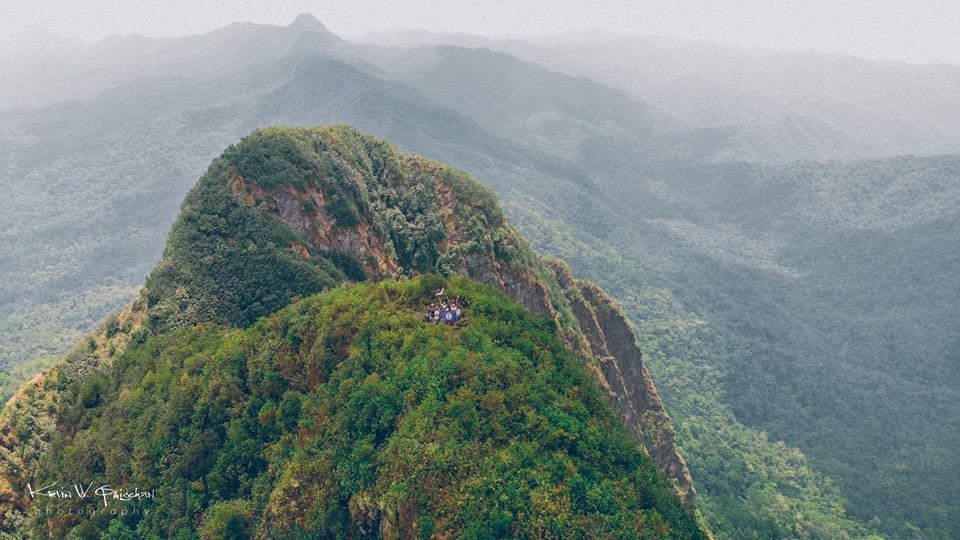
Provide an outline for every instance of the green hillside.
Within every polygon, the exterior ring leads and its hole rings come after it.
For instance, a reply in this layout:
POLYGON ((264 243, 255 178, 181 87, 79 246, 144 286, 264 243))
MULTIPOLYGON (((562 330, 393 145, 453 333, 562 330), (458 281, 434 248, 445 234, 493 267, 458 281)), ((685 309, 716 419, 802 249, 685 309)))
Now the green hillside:
POLYGON ((135 301, 109 318, 46 373, 23 386, 0 416, 0 514, 3 532, 17 536, 109 537, 215 538, 422 537, 595 536, 704 538, 687 469, 675 446, 672 427, 641 360, 632 332, 616 305, 597 286, 575 279, 561 261, 542 262, 504 218, 493 193, 457 169, 410 154, 344 125, 319 128, 268 128, 249 135, 217 158, 184 201, 161 259, 135 301), (76 480, 149 494, 149 498, 117 502, 138 510, 120 514, 98 511, 91 497, 35 496, 34 492, 70 493, 76 480), (454 326, 427 323, 423 314, 441 288, 464 304, 468 317, 454 326))
MULTIPOLYGON (((458 278, 425 277, 343 287, 303 300, 243 331, 205 324, 148 339, 116 358, 110 368, 78 386, 68 387, 60 409, 66 428, 44 456, 36 481, 67 486, 76 478, 155 491, 154 499, 125 503, 140 506, 142 514, 31 518, 27 529, 59 537, 99 538, 100 531, 175 538, 243 538, 251 534, 275 538, 408 537, 602 536, 624 538, 702 538, 695 520, 681 505, 607 405, 580 358, 562 346, 549 319, 535 317, 493 289, 458 278), (422 312, 440 286, 469 303, 466 319, 455 327, 424 322, 422 312)), ((96 508, 97 500, 40 501, 38 510, 96 508)))

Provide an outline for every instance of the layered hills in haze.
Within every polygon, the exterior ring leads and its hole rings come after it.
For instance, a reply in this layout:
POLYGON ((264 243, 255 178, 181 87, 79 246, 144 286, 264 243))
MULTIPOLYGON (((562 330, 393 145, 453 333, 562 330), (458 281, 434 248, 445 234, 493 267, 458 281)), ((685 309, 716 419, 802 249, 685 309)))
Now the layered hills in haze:
POLYGON ((795 160, 882 157, 905 154, 931 155, 960 152, 960 65, 914 65, 890 61, 873 61, 844 55, 807 50, 786 51, 749 49, 661 37, 580 32, 525 39, 493 39, 462 34, 440 34, 412 31, 385 31, 360 37, 366 42, 410 48, 442 45, 491 49, 568 74, 588 77, 622 90, 694 127, 720 129, 730 138, 715 154, 715 159, 781 163, 795 160))
MULTIPOLYGON (((336 283, 408 272, 454 272, 495 286, 533 313, 552 317, 566 346, 589 358, 635 353, 590 340, 590 317, 599 322, 606 303, 562 268, 520 250, 522 274, 469 263, 448 251, 438 230, 448 217, 416 207, 417 195, 370 194, 371 207, 351 206, 355 193, 319 183, 319 191, 346 204, 340 217, 377 230, 380 247, 328 231, 311 239, 317 223, 295 219, 323 206, 295 183, 314 174, 285 176, 282 165, 298 154, 270 134, 271 149, 243 163, 244 152, 228 151, 205 178, 213 178, 225 159, 237 170, 259 164, 286 189, 205 180, 183 201, 207 166, 223 149, 262 126, 345 123, 466 171, 491 188, 503 203, 503 213, 537 252, 562 258, 577 275, 594 280, 619 300, 646 353, 644 365, 657 383, 696 488, 698 507, 718 538, 741 538, 956 537, 960 505, 960 381, 957 321, 960 317, 960 175, 957 67, 892 64, 803 52, 763 53, 633 37, 491 40, 460 36, 405 36, 401 47, 364 44, 336 37, 310 16, 283 27, 238 23, 203 36, 156 40, 131 35, 68 48, 17 72, 18 87, 4 87, 0 103, 0 179, 8 199, 0 218, 0 346, 7 394, 80 341, 70 358, 100 359, 146 325, 167 335, 209 321, 238 330, 210 330, 206 354, 252 340, 244 329, 297 296, 305 298, 336 283), (191 231, 231 219, 258 224, 228 244, 191 231), (120 316, 122 332, 95 335, 88 355, 84 336, 108 314, 137 298, 139 307, 120 316), (407 227, 384 207, 425 216, 407 227), (212 251, 229 267, 204 264, 212 251), (253 263, 270 260, 277 273, 253 263), (549 310, 532 301, 549 297, 549 310)), ((680 485, 685 475, 669 473, 672 443, 647 452, 680 485)), ((612 401, 616 414, 630 426, 628 402, 612 401)), ((389 309, 408 314, 414 304, 390 298, 389 309)), ((288 310, 270 319, 276 325, 301 316, 288 310)), ((586 364, 596 375, 615 380, 602 364, 586 364)), ((49 418, 16 429, 52 429, 49 418)), ((340 298, 380 294, 375 286, 340 298)), ((107 396, 124 380, 102 381, 107 396)), ((154 349, 165 356, 173 344, 157 342, 154 349)))

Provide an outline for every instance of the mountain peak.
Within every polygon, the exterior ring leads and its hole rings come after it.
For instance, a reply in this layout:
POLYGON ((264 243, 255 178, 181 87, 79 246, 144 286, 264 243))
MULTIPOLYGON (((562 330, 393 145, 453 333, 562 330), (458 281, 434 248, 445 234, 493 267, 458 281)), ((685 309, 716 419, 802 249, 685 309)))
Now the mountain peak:
POLYGON ((309 13, 300 13, 287 28, 297 29, 302 31, 325 32, 329 33, 329 30, 313 15, 309 13))
MULTIPOLYGON (((643 511, 651 510, 651 522, 630 508, 625 515, 613 503, 604 506, 618 516, 596 526, 633 522, 688 538, 704 538, 694 517, 695 493, 687 467, 677 450, 672 427, 648 373, 634 335, 616 304, 595 285, 576 279, 562 261, 540 259, 507 221, 492 191, 453 167, 400 151, 391 144, 344 125, 315 128, 263 128, 244 138, 217 158, 184 201, 160 263, 150 275, 139 297, 124 313, 36 383, 36 392, 24 392, 16 417, 36 416, 34 425, 50 426, 24 443, 8 425, 14 417, 0 414, 0 455, 0 517, 28 512, 32 501, 12 496, 28 484, 38 453, 18 454, 12 449, 33 446, 33 441, 68 440, 56 431, 69 424, 46 406, 61 392, 46 377, 77 388, 126 366, 139 366, 146 347, 167 342, 170 356, 195 346, 249 375, 250 403, 239 408, 254 415, 248 425, 270 421, 269 428, 256 431, 270 437, 296 427, 300 404, 323 403, 328 382, 339 384, 336 373, 355 373, 342 359, 367 360, 358 348, 389 341, 413 360, 431 358, 423 367, 457 375, 463 371, 414 351, 397 338, 419 328, 428 333, 447 332, 439 342, 444 348, 462 336, 471 343, 494 344, 507 335, 519 336, 517 354, 490 353, 490 357, 544 359, 551 367, 561 360, 593 376, 596 386, 574 382, 579 396, 588 385, 597 397, 576 410, 601 412, 583 422, 554 407, 547 411, 566 428, 606 421, 609 434, 619 418, 621 440, 585 452, 603 457, 610 448, 634 472, 649 458, 648 469, 619 483, 645 490, 643 511), (439 289, 468 301, 467 327, 430 326, 422 320, 423 311, 439 289), (269 372, 251 371, 219 348, 228 332, 230 345, 237 339, 283 348, 244 351, 243 358, 277 360, 269 372), (308 328, 301 324, 346 311, 364 318, 339 319, 331 326, 308 328), (498 333, 487 336, 469 329, 488 323, 498 333), (348 282, 367 282, 346 298, 348 282), (322 357, 314 343, 332 343, 322 357), (303 395, 290 397, 291 381, 303 395), (518 320, 524 328, 504 329, 518 320)), ((316 497, 319 506, 305 513, 331 519, 310 526, 368 533, 388 527, 410 537, 419 511, 425 517, 454 515, 445 506, 417 506, 370 482, 316 497)), ((212 499, 208 530, 237 502, 217 492, 212 499)), ((578 504, 557 511, 577 523, 581 513, 598 516, 598 510, 578 504)), ((384 487, 411 470, 404 460, 394 474, 382 467, 384 487)), ((347 485, 344 481, 323 484, 327 471, 313 467, 308 485, 347 485)), ((525 523, 506 521, 498 536, 524 531, 525 523)), ((419 378, 421 372, 389 364, 375 373, 412 373, 419 378)), ((194 461, 185 461, 169 478, 192 474, 194 461)), ((562 470, 585 470, 579 451, 562 470)), ((223 464, 235 458, 230 446, 220 446, 208 452, 221 452, 223 464)), ((350 475, 380 457, 348 462, 350 475)), ((458 537, 457 521, 431 524, 458 537)), ((276 500, 301 502, 284 484, 276 500)), ((477 481, 459 477, 450 481, 451 492, 477 481)), ((480 350, 471 344, 461 356, 469 363, 480 350)), ((177 380, 184 365, 177 364, 164 380, 177 380)), ((256 514, 270 519, 274 508, 262 505, 256 514)), ((128 405, 112 401, 92 414, 128 405)), ((509 364, 510 373, 541 370, 509 364)), ((220 365, 201 362, 210 373, 223 372, 220 365)), ((188 442, 191 448, 209 445, 206 438, 188 442)), ((273 439, 257 439, 251 448, 272 444, 273 439)), ((524 395, 523 391, 505 389, 496 395, 524 395)), ((79 400, 71 412, 90 409, 79 400)), ((385 360, 400 357, 391 352, 376 356, 385 360)), ((174 485, 157 477, 161 489, 174 485)), ((265 461, 256 473, 273 469, 265 461)), ((90 437, 106 432, 93 426, 90 437)), ((552 395, 568 395, 563 386, 552 395)), ((407 424, 390 418, 389 426, 407 424)))

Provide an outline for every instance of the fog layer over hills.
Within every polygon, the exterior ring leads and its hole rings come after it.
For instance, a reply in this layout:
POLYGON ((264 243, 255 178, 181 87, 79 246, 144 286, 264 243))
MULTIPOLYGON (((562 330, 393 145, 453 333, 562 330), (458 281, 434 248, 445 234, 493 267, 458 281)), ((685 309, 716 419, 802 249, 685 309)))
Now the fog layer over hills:
POLYGON ((733 142, 717 154, 718 159, 780 162, 801 159, 844 159, 915 154, 957 153, 960 149, 960 67, 946 64, 916 65, 890 61, 872 61, 845 55, 810 51, 785 51, 748 49, 660 37, 576 32, 554 37, 502 40, 459 34, 437 34, 413 31, 369 33, 361 38, 372 43, 405 47, 441 44, 495 49, 564 73, 586 76, 627 92, 693 126, 725 128, 733 133, 733 142))

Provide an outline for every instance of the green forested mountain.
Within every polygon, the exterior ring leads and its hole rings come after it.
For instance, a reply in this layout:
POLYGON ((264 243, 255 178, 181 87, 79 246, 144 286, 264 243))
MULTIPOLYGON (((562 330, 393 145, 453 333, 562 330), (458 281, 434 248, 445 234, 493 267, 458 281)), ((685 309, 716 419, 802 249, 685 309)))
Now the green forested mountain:
MULTIPOLYGON (((141 505, 142 514, 117 517, 103 511, 93 518, 71 515, 50 519, 41 514, 21 527, 58 537, 99 538, 104 531, 117 537, 238 538, 430 537, 451 535, 474 538, 587 535, 654 538, 702 538, 697 524, 612 412, 578 357, 564 348, 548 318, 535 318, 500 293, 462 279, 422 278, 346 287, 303 300, 245 331, 203 324, 150 338, 114 359, 111 367, 76 387, 67 387, 59 409, 73 426, 52 442, 35 477, 45 485, 82 477, 101 484, 155 490, 155 499, 141 505), (469 315, 457 328, 425 322, 421 313, 440 286, 469 302, 469 315)), ((39 501, 37 510, 92 507, 90 499, 39 501)))
MULTIPOLYGON (((0 355, 18 381, 60 354, 110 311, 126 303, 160 257, 165 235, 183 197, 208 162, 231 142, 263 125, 344 122, 469 171, 493 189, 504 203, 504 212, 539 252, 559 256, 616 295, 636 327, 693 474, 703 512, 719 537, 845 537, 877 530, 890 537, 956 537, 957 435, 957 271, 957 157, 907 157, 762 165, 729 161, 730 156, 781 162, 780 156, 856 155, 824 129, 774 129, 800 137, 783 142, 769 133, 752 139, 743 153, 744 130, 731 131, 725 120, 682 126, 710 111, 687 115, 673 100, 653 100, 661 110, 621 92, 493 52, 444 47, 407 50, 363 46, 336 39, 308 19, 286 29, 240 24, 201 38, 98 45, 100 60, 126 48, 145 69, 133 78, 75 76, 80 95, 60 95, 49 105, 0 111, 0 179, 12 201, 0 215, 0 355), (224 55, 213 48, 241 49, 240 41, 258 49, 258 54, 224 55), (190 65, 190 50, 204 61, 190 65)), ((838 115, 839 126, 863 140, 864 124, 838 115)), ((890 102, 878 99, 866 113, 890 118, 890 102)), ((897 148, 895 130, 883 130, 883 156, 897 148)), ((683 101, 674 84, 660 94, 683 101)), ((720 99, 717 116, 736 117, 720 99)), ((737 103, 754 102, 752 95, 733 92, 737 103)), ((706 85, 699 97, 717 95, 706 85)), ((252 304, 250 314, 270 311, 252 304)))
POLYGON ((673 432, 628 325, 613 302, 596 286, 573 278, 561 261, 541 261, 506 222, 492 193, 459 170, 415 156, 343 125, 319 129, 274 128, 255 132, 217 158, 184 202, 161 259, 133 304, 107 321, 43 376, 23 387, 4 410, 0 432, 0 490, 3 531, 12 535, 95 538, 99 535, 190 538, 411 537, 600 536, 706 538, 696 514, 689 474, 674 445, 673 432), (72 478, 150 494, 134 513, 89 513, 99 503, 89 498, 27 495, 73 491, 72 478), (467 317, 452 327, 423 320, 439 289, 465 307, 467 317), (348 282, 381 280, 310 296, 348 282))

